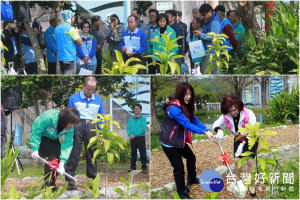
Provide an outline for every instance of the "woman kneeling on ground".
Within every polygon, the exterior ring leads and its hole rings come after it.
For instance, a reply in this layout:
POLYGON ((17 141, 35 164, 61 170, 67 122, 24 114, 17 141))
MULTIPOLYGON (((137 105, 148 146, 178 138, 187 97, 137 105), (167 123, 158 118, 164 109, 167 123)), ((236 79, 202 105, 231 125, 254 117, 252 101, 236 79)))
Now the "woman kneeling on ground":
POLYGON ((162 123, 160 136, 159 140, 163 149, 171 164, 174 169, 173 171, 178 194, 183 199, 190 199, 189 193, 189 189, 185 185, 184 175, 185 175, 183 162, 182 157, 186 159, 188 175, 187 184, 188 185, 199 183, 199 181, 196 176, 196 158, 194 154, 190 148, 185 142, 192 144, 191 133, 192 132, 199 134, 205 134, 209 139, 213 139, 214 137, 210 131, 202 124, 194 114, 194 99, 195 97, 193 87, 189 83, 185 82, 181 82, 177 85, 174 97, 170 101, 169 103, 164 106, 164 114, 162 119, 162 123))

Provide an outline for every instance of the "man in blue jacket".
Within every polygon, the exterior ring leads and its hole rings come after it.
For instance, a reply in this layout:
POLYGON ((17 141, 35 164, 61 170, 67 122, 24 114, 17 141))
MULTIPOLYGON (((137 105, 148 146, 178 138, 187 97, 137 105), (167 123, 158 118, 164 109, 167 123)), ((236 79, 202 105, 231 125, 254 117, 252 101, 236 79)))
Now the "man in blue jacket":
MULTIPOLYGON (((213 33, 220 34, 221 32, 221 20, 217 14, 218 13, 213 13, 213 8, 208 4, 202 4, 199 10, 200 13, 204 20, 203 29, 202 27, 201 32, 199 31, 194 31, 194 35, 201 38, 202 39, 205 50, 208 50, 208 45, 212 45, 212 38, 208 38, 207 36, 211 36, 207 33, 211 32, 215 32, 213 33)), ((208 62, 210 53, 211 54, 216 54, 212 51, 207 53, 206 53, 202 59, 201 69, 201 73, 204 74, 209 63, 208 62)), ((217 72, 216 65, 212 68, 212 73, 216 73, 217 72)))
POLYGON ((58 52, 58 59, 60 66, 60 70, 62 74, 75 74, 76 72, 76 47, 75 43, 80 46, 81 46, 82 42, 82 38, 80 36, 79 31, 77 27, 74 28, 72 25, 74 24, 75 20, 75 13, 74 13, 69 10, 66 10, 62 12, 61 13, 64 21, 57 27, 55 29, 55 35, 58 52))
POLYGON ((55 29, 57 25, 56 21, 55 19, 51 19, 50 22, 50 26, 45 32, 45 37, 47 52, 48 70, 48 74, 56 74, 56 70, 57 52, 57 47, 55 39, 55 29))
POLYGON ((13 20, 13 11, 12 6, 9 2, 8 0, 4 1, 6 2, 1 1, 1 20, 6 21, 4 22, 9 22, 13 20))
MULTIPOLYGON (((142 55, 147 48, 147 41, 145 33, 137 27, 137 23, 138 19, 135 15, 131 15, 127 18, 129 30, 124 32, 123 37, 121 43, 121 49, 123 53, 124 62, 126 62, 129 58, 134 57, 139 59, 142 60, 142 55)), ((131 62, 132 65, 135 62, 131 62)))
POLYGON ((147 161, 145 143, 145 136, 147 124, 147 121, 145 117, 141 114, 142 108, 141 104, 136 104, 134 110, 135 115, 131 116, 129 119, 127 126, 127 133, 130 138, 131 150, 131 167, 130 171, 132 170, 136 170, 137 150, 138 149, 139 149, 142 166, 142 173, 147 173, 147 168, 146 163, 147 161))
MULTIPOLYGON (((83 140, 85 145, 86 153, 86 160, 87 164, 86 177, 93 179, 97 176, 97 165, 92 163, 92 159, 95 151, 95 149, 91 148, 87 149, 87 147, 91 138, 97 134, 90 130, 96 128, 95 124, 91 124, 92 119, 93 120, 97 118, 94 114, 98 113, 103 115, 104 113, 103 103, 101 97, 95 94, 97 82, 96 78, 92 76, 88 76, 84 78, 82 91, 75 94, 70 97, 68 106, 72 106, 76 107, 80 114, 80 119, 79 123, 75 125, 74 131, 74 139, 73 148, 68 161, 65 168, 66 172, 73 176, 74 176, 78 163, 82 147, 83 140)), ((66 177, 66 180, 69 184, 67 190, 76 190, 75 182, 72 180, 66 177)))

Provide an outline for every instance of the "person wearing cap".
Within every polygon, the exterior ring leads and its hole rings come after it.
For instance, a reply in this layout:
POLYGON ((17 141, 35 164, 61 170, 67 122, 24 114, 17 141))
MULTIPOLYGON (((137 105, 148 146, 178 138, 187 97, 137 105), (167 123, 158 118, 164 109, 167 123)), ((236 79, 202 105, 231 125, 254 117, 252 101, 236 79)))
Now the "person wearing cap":
POLYGON ((58 59, 60 67, 60 70, 62 74, 76 74, 76 59, 77 61, 76 52, 76 44, 80 46, 81 46, 82 42, 78 28, 73 26, 75 19, 74 12, 73 12, 69 10, 65 10, 61 12, 63 18, 63 22, 58 26, 55 29, 55 35, 58 52, 58 59))
POLYGON ((147 168, 146 164, 147 160, 145 144, 145 136, 146 132, 147 122, 146 117, 141 114, 142 108, 141 104, 136 104, 134 110, 134 115, 130 117, 127 126, 127 133, 130 138, 131 150, 131 167, 130 171, 135 170, 136 170, 137 150, 138 149, 139 149, 142 166, 142 173, 147 173, 147 168))
MULTIPOLYGON (((92 120, 96 119, 95 113, 103 115, 104 111, 103 103, 101 97, 95 94, 97 83, 96 77, 90 76, 85 76, 83 82, 82 91, 75 94, 70 97, 68 106, 73 106, 77 108, 80 114, 80 119, 79 123, 75 127, 74 140, 72 152, 66 165, 66 172, 72 176, 75 176, 76 169, 78 164, 83 142, 84 141, 86 152, 86 161, 87 165, 86 176, 91 179, 95 179, 97 175, 97 163, 93 164, 92 160, 95 150, 92 145, 92 148, 87 149, 90 139, 96 135, 96 132, 91 130, 97 128, 95 124, 91 124, 92 120)), ((66 190, 76 190, 75 181, 66 177, 66 180, 69 184, 66 190)))

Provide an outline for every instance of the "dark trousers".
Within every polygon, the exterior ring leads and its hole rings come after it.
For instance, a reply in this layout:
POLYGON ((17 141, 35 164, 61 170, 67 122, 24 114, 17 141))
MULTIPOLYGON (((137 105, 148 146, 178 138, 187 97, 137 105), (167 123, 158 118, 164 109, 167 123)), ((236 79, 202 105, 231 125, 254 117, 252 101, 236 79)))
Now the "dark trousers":
POLYGON ((37 74, 37 63, 36 62, 32 62, 32 63, 25 64, 25 70, 27 74, 37 74))
POLYGON ((48 74, 56 74, 56 62, 48 62, 48 74))
MULTIPOLYGON (((87 177, 90 178, 94 179, 96 177, 97 173, 97 168, 96 161, 94 165, 92 161, 92 160, 95 150, 91 148, 87 149, 90 139, 91 138, 96 135, 96 133, 89 130, 96 128, 94 124, 87 124, 83 122, 79 122, 79 123, 75 125, 73 148, 67 163, 66 164, 65 168, 66 172, 70 174, 72 176, 74 176, 78 163, 82 147, 82 143, 84 142, 86 153, 87 172, 86 173, 87 177)), ((76 183, 72 180, 66 177, 66 182, 67 180, 69 184, 74 184, 76 183)))
POLYGON ((97 63, 97 67, 95 73, 96 74, 101 74, 102 72, 102 56, 101 52, 97 54, 96 53, 97 63))
POLYGON ((145 136, 140 136, 142 137, 136 137, 132 140, 130 141, 131 147, 131 169, 136 169, 137 152, 137 148, 138 149, 140 153, 140 157, 142 165, 142 169, 147 169, 146 163, 147 161, 146 153, 145 142, 145 136))
POLYGON ((194 154, 188 145, 186 144, 184 148, 166 147, 162 145, 162 147, 171 164, 173 168, 173 172, 177 189, 178 192, 182 192, 187 189, 185 186, 184 174, 185 175, 184 169, 184 165, 182 159, 182 157, 186 159, 186 162, 188 174, 188 178, 192 178, 196 177, 196 167, 195 162, 196 164, 196 158, 194 154))
MULTIPOLYGON (((48 161, 52 161, 55 158, 57 158, 59 164, 59 158, 61 151, 61 145, 59 139, 53 140, 43 136, 41 137, 41 141, 39 149, 39 155, 42 157, 48 157, 48 161)), ((49 165, 45 164, 45 170, 44 168, 45 175, 47 174, 49 175, 45 177, 45 180, 49 178, 51 170, 49 165)), ((46 186, 55 186, 55 177, 52 176, 50 182, 51 183, 45 183, 46 186)))
POLYGON ((64 74, 76 74, 76 61, 59 61, 60 69, 61 73, 64 74))

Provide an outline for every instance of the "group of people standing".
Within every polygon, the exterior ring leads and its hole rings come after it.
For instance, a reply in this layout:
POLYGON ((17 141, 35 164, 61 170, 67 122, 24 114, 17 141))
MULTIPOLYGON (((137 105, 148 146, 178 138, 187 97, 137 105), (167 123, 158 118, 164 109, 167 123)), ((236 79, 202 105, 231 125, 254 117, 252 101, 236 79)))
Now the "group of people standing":
MULTIPOLYGON (((229 46, 228 51, 231 56, 237 55, 242 49, 242 44, 245 34, 245 30, 240 20, 240 13, 236 10, 231 10, 226 13, 224 5, 219 5, 214 9, 208 4, 202 4, 200 8, 196 8, 192 9, 193 17, 191 23, 187 25, 181 21, 182 11, 168 10, 164 13, 160 13, 155 9, 148 10, 149 24, 146 24, 142 19, 142 11, 138 8, 132 9, 131 14, 127 19, 128 27, 125 27, 121 22, 117 14, 112 14, 109 18, 109 23, 106 34, 101 27, 102 21, 100 16, 93 16, 90 23, 85 17, 81 16, 76 26, 74 26, 75 20, 75 13, 68 10, 61 11, 63 21, 58 27, 55 19, 50 19, 50 26, 44 33, 39 23, 35 21, 36 32, 36 36, 40 44, 44 41, 45 45, 41 45, 42 49, 46 48, 47 54, 48 70, 48 74, 56 74, 56 63, 58 60, 61 73, 66 74, 101 74, 103 70, 102 67, 102 55, 101 51, 105 41, 109 44, 109 49, 112 63, 118 60, 116 58, 115 50, 121 51, 125 60, 132 57, 139 58, 143 65, 158 61, 155 59, 145 58, 144 55, 152 55, 159 56, 154 52, 163 50, 160 44, 150 40, 155 38, 164 43, 161 34, 171 34, 171 41, 180 36, 184 37, 174 42, 179 45, 168 54, 173 53, 184 56, 189 50, 189 43, 201 40, 205 51, 207 51, 212 39, 208 37, 210 31, 218 34, 225 33, 228 37, 223 45, 229 46)), ((13 62, 18 66, 19 59, 18 55, 19 35, 16 26, 12 23, 5 23, 4 37, 1 38, 4 44, 10 51, 4 51, 4 56, 7 62, 13 62)), ((21 43, 25 54, 26 70, 28 74, 37 74, 36 60, 32 46, 25 28, 23 26, 21 36, 22 38, 21 43)), ((203 57, 192 58, 189 52, 191 73, 195 73, 194 68, 194 63, 201 63, 201 73, 204 74, 209 61, 209 54, 214 54, 214 51, 204 53, 203 57)), ((159 74, 160 72, 158 65, 148 66, 148 70, 139 70, 139 74, 159 74)), ((185 62, 184 58, 177 58, 174 60, 180 67, 185 62)), ((216 73, 216 67, 213 67, 213 73, 216 73)), ((181 69, 182 73, 188 71, 181 69)))

